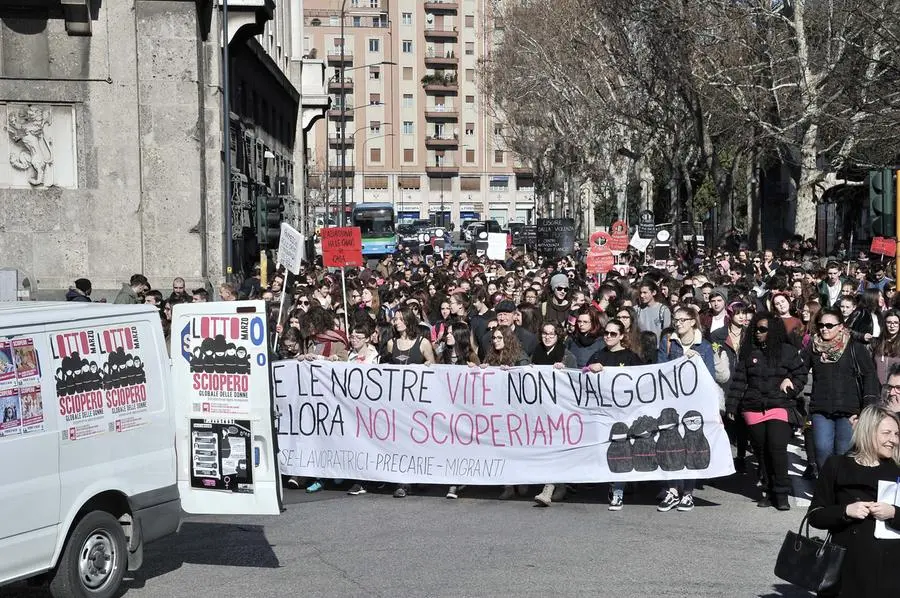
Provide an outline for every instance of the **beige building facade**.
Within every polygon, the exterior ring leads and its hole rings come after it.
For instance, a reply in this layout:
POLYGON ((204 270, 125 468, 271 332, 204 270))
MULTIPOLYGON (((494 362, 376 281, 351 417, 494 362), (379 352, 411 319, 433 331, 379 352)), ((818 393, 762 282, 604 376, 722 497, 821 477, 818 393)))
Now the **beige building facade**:
POLYGON ((534 221, 535 194, 532 171, 518 163, 514 155, 504 149, 502 124, 486 101, 479 75, 479 61, 485 58, 498 32, 494 25, 490 0, 427 1, 415 0, 306 0, 304 15, 304 51, 327 61, 327 86, 332 101, 326 120, 315 125, 310 136, 308 195, 318 214, 338 215, 341 204, 341 174, 345 175, 346 211, 355 203, 391 202, 400 218, 421 218, 444 224, 470 218, 494 218, 502 223, 534 221), (347 147, 343 171, 341 152, 347 147))

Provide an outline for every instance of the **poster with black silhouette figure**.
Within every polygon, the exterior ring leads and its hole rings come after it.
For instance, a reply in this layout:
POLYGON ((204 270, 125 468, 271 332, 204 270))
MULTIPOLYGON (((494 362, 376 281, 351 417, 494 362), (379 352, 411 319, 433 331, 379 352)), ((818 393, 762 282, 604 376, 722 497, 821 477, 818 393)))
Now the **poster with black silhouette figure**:
POLYGON ((204 338, 190 351, 189 368, 192 378, 192 387, 195 392, 194 403, 194 410, 206 413, 218 413, 232 416, 249 413, 251 370, 251 355, 245 346, 228 340, 225 335, 219 334, 212 337, 204 338))
POLYGON ((658 469, 658 463, 656 451, 656 442, 655 437, 657 430, 657 423, 656 418, 644 415, 637 418, 630 428, 630 435, 634 440, 632 446, 632 458, 634 471, 643 472, 650 472, 658 469))
POLYGON ((611 427, 609 439, 610 443, 607 452, 607 462, 609 469, 612 473, 627 473, 632 471, 634 467, 632 446, 629 440, 629 428, 627 424, 622 422, 617 422, 611 427))
POLYGON ((94 329, 85 329, 60 332, 51 335, 50 342, 53 361, 53 379, 59 404, 60 425, 69 440, 79 440, 106 432, 123 432, 146 424, 143 414, 148 410, 147 381, 141 343, 137 326, 126 325, 94 329))
POLYGON ((677 471, 685 468, 685 443, 679 432, 679 416, 675 408, 664 408, 657 420, 658 434, 656 446, 657 459, 660 469, 664 471, 677 471))
POLYGON ((685 413, 682 419, 684 427, 684 441, 686 452, 686 468, 690 470, 703 470, 709 467, 711 460, 711 452, 710 445, 704 434, 703 424, 704 422, 702 414, 698 411, 692 410, 685 413))
POLYGON ((243 493, 253 493, 251 432, 249 420, 215 421, 200 419, 191 419, 191 486, 195 488, 243 493))

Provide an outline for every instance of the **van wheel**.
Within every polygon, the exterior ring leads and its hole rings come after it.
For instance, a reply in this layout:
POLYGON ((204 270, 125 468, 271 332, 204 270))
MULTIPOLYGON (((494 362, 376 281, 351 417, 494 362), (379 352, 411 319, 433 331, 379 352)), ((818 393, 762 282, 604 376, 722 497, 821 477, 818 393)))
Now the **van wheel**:
POLYGON ((109 598, 117 594, 127 566, 127 546, 125 534, 120 523, 110 514, 104 511, 93 511, 84 516, 74 530, 69 539, 50 583, 50 590, 53 597, 109 598))

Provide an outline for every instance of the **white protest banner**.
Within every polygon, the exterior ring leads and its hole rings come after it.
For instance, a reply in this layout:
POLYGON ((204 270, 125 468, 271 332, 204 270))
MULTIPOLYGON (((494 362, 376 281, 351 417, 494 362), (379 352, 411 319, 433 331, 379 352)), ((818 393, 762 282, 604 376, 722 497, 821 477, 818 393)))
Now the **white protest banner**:
POLYGON ((281 222, 281 232, 279 240, 279 247, 277 255, 277 262, 285 267, 285 269, 295 275, 299 274, 302 258, 303 260, 303 237, 299 232, 287 223, 281 222))
POLYGON ((288 475, 414 483, 494 485, 544 483, 550 481, 577 483, 612 481, 713 478, 734 473, 730 446, 720 417, 716 384, 698 356, 657 365, 607 369, 597 374, 539 366, 482 369, 459 366, 422 366, 366 365, 319 361, 281 361, 273 364, 273 387, 280 418, 278 426, 281 473, 288 475))
POLYGON ((488 233, 488 243, 486 253, 488 259, 495 260, 505 260, 507 244, 507 235, 504 233, 488 233))

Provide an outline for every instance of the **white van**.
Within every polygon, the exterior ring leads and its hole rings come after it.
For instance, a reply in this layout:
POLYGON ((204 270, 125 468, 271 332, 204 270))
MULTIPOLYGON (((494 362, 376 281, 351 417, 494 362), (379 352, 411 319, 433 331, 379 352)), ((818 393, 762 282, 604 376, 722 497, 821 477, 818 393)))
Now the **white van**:
POLYGON ((182 512, 216 514, 279 514, 281 507, 274 437, 264 302, 178 304, 173 315, 171 364, 156 308, 142 305, 127 306, 96 303, 0 303, 0 462, 5 465, 0 497, 6 515, 0 518, 0 585, 29 578, 48 579, 52 595, 99 598, 115 595, 125 573, 141 566, 143 544, 178 531, 182 512))

